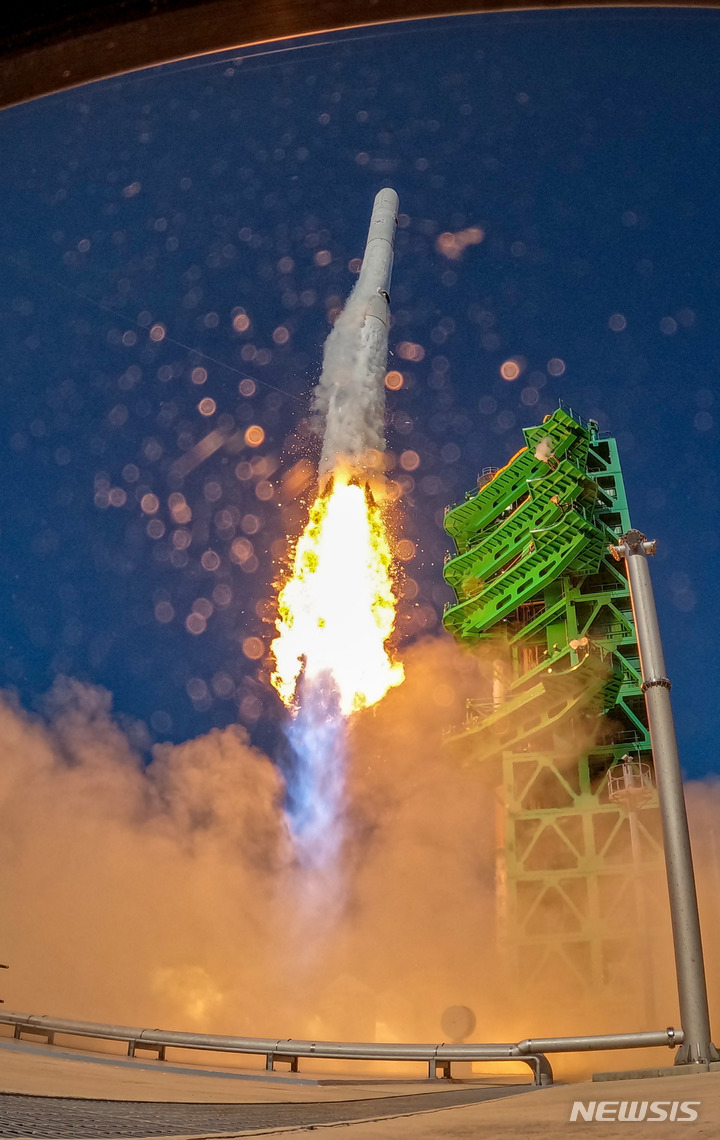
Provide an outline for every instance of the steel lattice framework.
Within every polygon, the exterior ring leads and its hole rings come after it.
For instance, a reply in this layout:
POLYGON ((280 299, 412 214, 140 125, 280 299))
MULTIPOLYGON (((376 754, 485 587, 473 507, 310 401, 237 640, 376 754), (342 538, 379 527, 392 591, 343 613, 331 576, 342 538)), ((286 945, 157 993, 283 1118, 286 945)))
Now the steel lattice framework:
POLYGON ((637 984, 637 960, 631 960, 629 935, 641 918, 637 876, 654 875, 661 858, 656 796, 651 793, 639 813, 640 861, 633 869, 627 812, 608 797, 608 770, 628 751, 637 762, 652 763, 635 633, 627 581, 607 547, 631 527, 616 443, 563 405, 540 425, 524 431, 526 445, 503 468, 484 472, 475 491, 446 513, 445 526, 458 551, 447 558, 443 575, 457 596, 444 613, 445 628, 468 645, 485 642, 495 658, 492 696, 468 702, 466 723, 448 733, 447 746, 467 762, 482 764, 498 790, 498 840, 497 873, 498 927, 506 960, 535 983, 558 965, 571 990, 601 992, 637 984))

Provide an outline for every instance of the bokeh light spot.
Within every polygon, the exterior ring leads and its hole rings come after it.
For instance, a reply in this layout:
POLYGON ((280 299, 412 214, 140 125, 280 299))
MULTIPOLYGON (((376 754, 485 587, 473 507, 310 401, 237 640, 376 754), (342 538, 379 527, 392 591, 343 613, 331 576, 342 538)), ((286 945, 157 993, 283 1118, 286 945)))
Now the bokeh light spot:
POLYGON ((239 708, 240 714, 243 720, 247 722, 254 722, 258 720, 262 711, 262 705, 259 699, 255 695, 249 694, 242 699, 239 708))
MULTIPOLYGON (((485 234, 480 227, 471 227, 456 233, 448 232, 441 233, 436 240, 435 245, 438 252, 447 258, 458 260, 468 245, 479 244, 484 240, 485 234)), ((416 160, 421 163, 427 160, 416 160)))
POLYGON ((165 710, 155 710, 150 717, 150 724, 154 731, 163 734, 170 732, 173 724, 171 716, 165 710))
POLYGON ((203 553, 201 560, 201 564, 205 570, 211 572, 216 570, 219 568, 221 560, 217 553, 212 550, 208 550, 203 553))
POLYGON ((212 594, 213 601, 219 606, 228 606, 232 600, 232 590, 227 584, 221 583, 214 587, 212 594))
POLYGON ((420 345, 413 342, 403 341, 398 344, 396 352, 402 359, 413 362, 419 362, 423 360, 425 356, 425 349, 420 345))
POLYGON ((411 601, 415 599, 419 592, 419 587, 417 581, 412 578, 406 578, 401 586, 401 594, 404 599, 411 601))
POLYGON ((115 427, 121 427, 127 422, 129 415, 127 407, 123 404, 119 404, 114 406, 108 414, 108 420, 111 425, 115 427))
POLYGON ((226 699, 235 695, 235 685, 231 675, 221 670, 212 677, 212 688, 214 693, 219 697, 226 699))
POLYGON ((186 690, 190 698, 194 701, 201 701, 208 698, 209 692, 206 682, 200 678, 192 677, 186 682, 186 690))
POLYGON ((180 525, 184 525, 190 522, 192 518, 192 512, 186 501, 184 496, 179 492, 174 492, 169 496, 168 505, 174 522, 180 525))
POLYGON ((192 541, 192 537, 190 532, 183 528, 181 528, 174 531, 172 535, 172 544, 175 549, 181 551, 186 550, 190 545, 192 541))
POLYGON ((140 505, 143 512, 147 514, 153 514, 157 512, 160 504, 157 496, 151 493, 147 493, 141 497, 140 505))
POLYGON ((216 502, 220 500, 222 496, 222 487, 220 483, 215 480, 209 480, 204 484, 203 493, 207 502, 216 502))
POLYGON ((242 649, 245 656, 251 660, 258 660, 264 655, 264 644, 260 638, 252 636, 244 639, 242 643, 242 649))
POLYGON ((449 464, 456 462, 460 458, 461 452, 459 446, 452 442, 451 442, 444 445, 441 449, 440 455, 443 462, 449 464))
POLYGON ((242 565, 254 555, 254 549, 252 544, 247 538, 238 538, 232 544, 230 551, 230 555, 233 561, 242 565))
POLYGON ((155 607, 154 613, 157 621, 163 624, 171 623, 175 615, 174 609, 170 602, 166 601, 159 601, 155 607))

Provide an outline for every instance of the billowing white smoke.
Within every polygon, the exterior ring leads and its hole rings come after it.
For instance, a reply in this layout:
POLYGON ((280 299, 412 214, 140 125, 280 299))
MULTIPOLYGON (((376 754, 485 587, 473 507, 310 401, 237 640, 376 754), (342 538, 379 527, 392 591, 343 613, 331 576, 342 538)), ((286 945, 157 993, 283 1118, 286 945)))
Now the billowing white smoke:
POLYGON ((397 193, 387 188, 380 191, 375 199, 360 277, 325 343, 322 372, 314 395, 313 410, 322 419, 323 445, 320 466, 321 477, 341 466, 372 471, 379 467, 380 454, 384 451, 385 376, 387 363, 389 308, 389 292, 398 204, 397 193))
POLYGON ((361 278, 356 284, 342 312, 338 317, 325 343, 322 372, 314 395, 313 411, 323 416, 324 435, 319 474, 325 474, 342 465, 354 467, 368 466, 368 452, 384 452, 385 379, 389 330, 380 320, 367 316, 367 310, 376 293, 373 282, 361 278))

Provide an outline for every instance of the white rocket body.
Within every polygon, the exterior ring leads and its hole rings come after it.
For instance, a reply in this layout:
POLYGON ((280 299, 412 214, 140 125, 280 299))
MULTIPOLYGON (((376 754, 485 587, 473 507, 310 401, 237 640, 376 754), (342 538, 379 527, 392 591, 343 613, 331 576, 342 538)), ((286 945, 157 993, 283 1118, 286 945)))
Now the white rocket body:
POLYGON ((354 288, 325 343, 322 373, 314 396, 313 409, 325 418, 324 435, 320 467, 321 477, 341 467, 370 475, 382 472, 381 454, 384 450, 385 379, 387 362, 389 315, 389 291, 393 260, 394 237, 397 224, 398 196, 392 189, 382 189, 375 198, 361 271, 354 288))
POLYGON ((394 243, 399 202, 398 196, 394 190, 387 188, 380 191, 375 198, 364 256, 357 288, 359 292, 370 291, 365 320, 379 320, 387 330, 389 323, 390 286, 394 253, 394 243))

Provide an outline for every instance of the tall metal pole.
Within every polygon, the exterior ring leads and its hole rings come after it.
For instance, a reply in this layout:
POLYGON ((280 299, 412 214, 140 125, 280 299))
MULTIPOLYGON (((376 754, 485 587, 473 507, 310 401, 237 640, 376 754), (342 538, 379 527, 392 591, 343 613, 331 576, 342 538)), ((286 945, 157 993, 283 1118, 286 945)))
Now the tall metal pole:
POLYGON ((686 809, 670 695, 671 684, 667 677, 647 556, 655 553, 656 543, 637 530, 629 530, 610 551, 616 560, 625 559, 637 636, 661 817, 674 947, 681 1024, 684 1032, 684 1043, 675 1058, 675 1064, 701 1063, 720 1059, 711 1039, 707 992, 696 889, 686 809))

